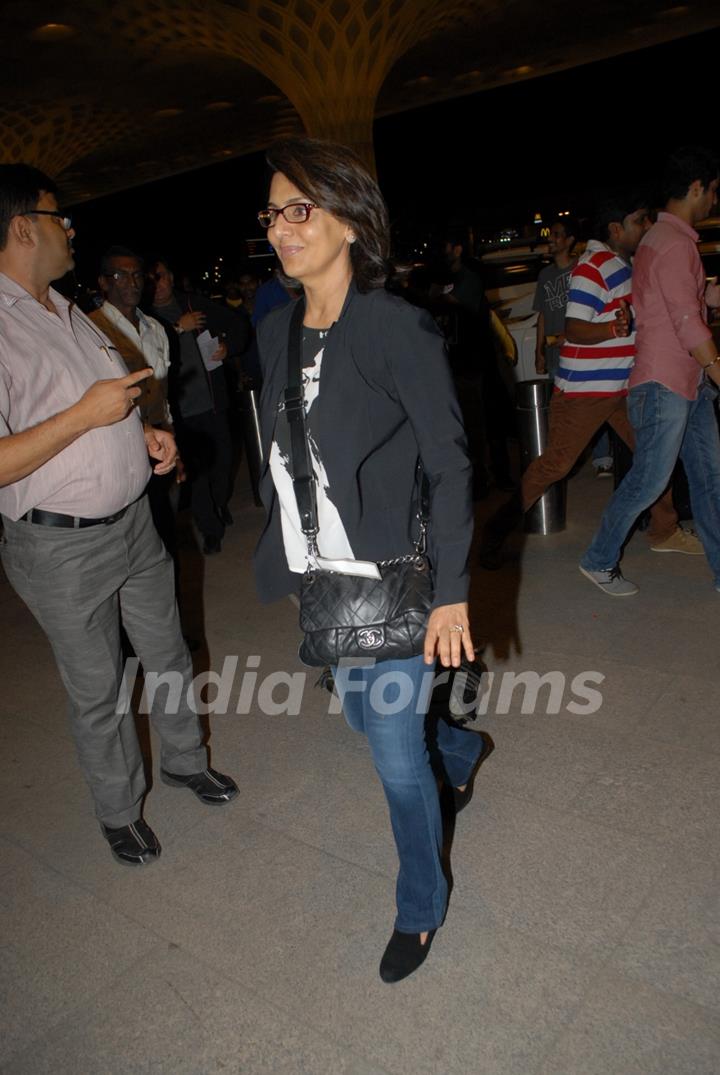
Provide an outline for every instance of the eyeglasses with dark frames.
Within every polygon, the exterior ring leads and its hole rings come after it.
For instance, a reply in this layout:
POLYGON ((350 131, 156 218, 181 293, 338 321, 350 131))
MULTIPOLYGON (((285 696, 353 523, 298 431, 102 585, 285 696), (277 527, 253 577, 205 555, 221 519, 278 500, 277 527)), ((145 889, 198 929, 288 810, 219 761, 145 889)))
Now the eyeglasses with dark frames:
POLYGON ((288 205, 281 209, 269 207, 258 212, 257 218, 262 228, 267 229, 275 225, 278 215, 282 215, 285 221, 292 224, 306 222, 309 218, 312 210, 319 207, 314 203, 295 202, 288 205))
POLYGON ((27 216, 38 215, 45 215, 57 218, 64 230, 69 231, 72 226, 72 218, 63 214, 62 212, 54 210, 49 210, 33 209, 28 211, 24 214, 18 214, 27 216))
POLYGON ((130 279, 135 285, 143 285, 147 278, 146 272, 142 271, 129 272, 124 270, 118 270, 111 272, 101 274, 107 279, 112 279, 117 283, 123 283, 130 279))

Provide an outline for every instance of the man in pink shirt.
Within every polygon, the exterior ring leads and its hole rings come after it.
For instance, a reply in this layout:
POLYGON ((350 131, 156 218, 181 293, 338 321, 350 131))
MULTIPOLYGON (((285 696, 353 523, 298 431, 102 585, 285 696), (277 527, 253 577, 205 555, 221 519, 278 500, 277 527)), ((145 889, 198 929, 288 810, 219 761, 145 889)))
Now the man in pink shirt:
POLYGON ((10 583, 35 616, 51 644, 70 703, 71 728, 102 831, 117 862, 135 866, 152 863, 160 855, 160 843, 141 815, 146 786, 133 715, 126 701, 119 628, 121 620, 147 676, 168 677, 166 688, 155 692, 151 714, 161 742, 161 774, 166 783, 191 789, 202 802, 221 805, 237 795, 236 783, 207 767, 207 754, 192 692, 193 670, 177 614, 172 563, 153 526, 144 492, 151 473, 148 454, 155 459, 154 474, 168 473, 175 466, 176 450, 172 434, 142 424, 135 403, 151 368, 130 374, 108 337, 49 284, 73 268, 72 223, 57 206, 54 183, 35 168, 20 164, 0 166, 0 512, 3 518, 2 561, 10 583), (170 702, 170 681, 181 684, 178 701, 170 702))
POLYGON ((720 378, 720 357, 707 324, 707 305, 720 305, 720 288, 707 285, 697 246, 698 235, 692 226, 711 214, 717 199, 719 164, 715 155, 699 147, 677 150, 668 161, 664 177, 665 210, 640 243, 633 266, 633 293, 637 327, 635 364, 629 379, 628 414, 637 436, 633 464, 607 506, 599 528, 579 567, 582 573, 608 594, 626 596, 638 591, 629 581, 620 591, 616 585, 621 550, 633 522, 666 488, 679 455, 685 465, 696 527, 714 576, 716 589, 720 591, 720 442, 714 407, 720 378))

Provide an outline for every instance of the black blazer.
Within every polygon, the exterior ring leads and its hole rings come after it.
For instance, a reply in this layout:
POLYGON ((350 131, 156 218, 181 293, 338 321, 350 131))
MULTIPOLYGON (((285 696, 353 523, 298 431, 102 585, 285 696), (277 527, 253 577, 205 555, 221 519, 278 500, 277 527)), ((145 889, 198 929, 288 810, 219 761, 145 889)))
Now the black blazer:
MULTIPOLYGON (((174 291, 174 298, 183 313, 193 310, 205 313, 207 318, 205 327, 213 336, 225 332, 229 357, 240 355, 249 342, 251 333, 249 318, 239 317, 234 311, 200 294, 174 291)), ((147 302, 142 309, 162 324, 168 336, 170 345, 170 368, 168 384, 171 405, 176 421, 181 421, 180 404, 187 389, 185 377, 195 375, 193 370, 189 374, 181 368, 179 337, 172 324, 157 311, 151 304, 147 302)), ((199 372, 204 374, 210 385, 210 396, 213 411, 226 411, 231 403, 228 393, 227 376, 224 364, 208 374, 198 357, 199 372)))
MULTIPOLYGON (((466 601, 468 588, 467 562, 473 527, 471 472, 464 432, 445 353, 444 342, 430 315, 380 288, 361 294, 352 283, 340 316, 327 337, 321 369, 317 440, 336 506, 356 558, 375 561, 409 554, 418 534, 416 464, 419 456, 430 483, 430 518, 428 548, 435 584, 435 606, 466 601)), ((276 410, 287 382, 287 348, 289 324, 294 303, 270 313, 256 328, 264 380, 260 403, 260 422, 265 464, 259 490, 269 518, 254 555, 260 600, 271 601, 298 589, 301 576, 288 570, 281 530, 280 508, 268 464, 275 422, 287 420, 276 410)))

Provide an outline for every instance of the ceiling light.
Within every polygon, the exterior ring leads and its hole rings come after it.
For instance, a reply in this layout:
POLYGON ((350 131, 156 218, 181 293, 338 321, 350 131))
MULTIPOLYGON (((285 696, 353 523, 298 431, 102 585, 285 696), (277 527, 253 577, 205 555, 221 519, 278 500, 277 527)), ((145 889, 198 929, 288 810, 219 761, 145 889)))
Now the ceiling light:
POLYGON ((230 109, 234 107, 234 103, 229 101, 214 101, 216 102, 211 102, 205 105, 205 109, 211 111, 220 111, 230 109))
POLYGON ((256 103, 261 104, 272 104, 281 102, 284 98, 280 95, 274 94, 269 94, 257 98, 256 103))
POLYGON ((514 68, 507 72, 508 75, 519 76, 524 76, 529 74, 533 71, 533 67, 530 65, 521 65, 514 68))
POLYGON ((485 72, 478 69, 475 69, 465 72, 453 76, 453 81, 461 82, 462 81, 478 79, 484 76, 485 72))
POLYGON ((183 113, 183 109, 175 107, 166 108, 157 110, 153 113, 154 118, 162 119, 174 117, 183 113))
POLYGON ((29 34, 29 37, 34 40, 45 41, 53 41, 65 39, 76 34, 77 32, 76 28, 68 24, 56 23, 48 23, 38 27, 29 34))

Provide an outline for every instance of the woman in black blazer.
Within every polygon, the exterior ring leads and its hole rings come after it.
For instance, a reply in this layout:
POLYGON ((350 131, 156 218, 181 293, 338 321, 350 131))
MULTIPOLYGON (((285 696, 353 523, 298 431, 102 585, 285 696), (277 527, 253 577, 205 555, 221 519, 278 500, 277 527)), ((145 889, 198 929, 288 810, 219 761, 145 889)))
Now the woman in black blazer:
MULTIPOLYGON (((383 290, 388 246, 388 215, 378 187, 351 150, 327 143, 297 138, 276 144, 267 157, 273 173, 268 205, 259 215, 288 279, 303 290, 303 389, 318 499, 319 547, 322 557, 343 561, 380 561, 409 554, 418 535, 417 464, 420 460, 430 488, 428 551, 433 573, 434 601, 427 625, 424 654, 403 661, 377 661, 373 667, 335 669, 335 682, 349 725, 367 736, 388 803, 400 863, 395 927, 380 964, 380 978, 391 983, 407 976, 423 962, 446 910, 448 890, 441 862, 442 831, 437 781, 430 764, 424 728, 437 656, 445 666, 459 666, 462 655, 474 659, 467 607, 467 561, 472 532, 471 472, 461 420, 446 361, 443 341, 430 316, 383 290)), ((266 469, 260 487, 269 518, 255 555, 259 595, 267 602, 298 590, 308 557, 292 486, 287 423, 279 408, 287 380, 288 331, 294 304, 272 313, 258 325, 258 344, 264 379, 260 408, 266 469)), ((436 735, 445 778, 454 789, 458 809, 467 802, 484 743, 481 737, 440 720, 436 735)))

